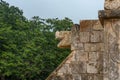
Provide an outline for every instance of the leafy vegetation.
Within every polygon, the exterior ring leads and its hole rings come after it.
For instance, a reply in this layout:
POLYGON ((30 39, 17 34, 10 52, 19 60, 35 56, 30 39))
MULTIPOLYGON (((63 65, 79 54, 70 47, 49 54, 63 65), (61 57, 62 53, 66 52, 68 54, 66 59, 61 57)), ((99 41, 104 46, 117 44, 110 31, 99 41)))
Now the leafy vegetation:
POLYGON ((73 23, 69 18, 65 18, 61 20, 57 19, 59 18, 51 19, 42 19, 37 16, 35 16, 30 20, 23 16, 23 12, 19 8, 14 6, 10 6, 9 4, 4 1, 0 0, 0 80, 45 80, 45 79, 61 62, 68 54, 69 52, 69 50, 64 49, 60 49, 55 46, 59 43, 58 42, 57 39, 56 41, 54 35, 57 30, 69 30, 73 23))

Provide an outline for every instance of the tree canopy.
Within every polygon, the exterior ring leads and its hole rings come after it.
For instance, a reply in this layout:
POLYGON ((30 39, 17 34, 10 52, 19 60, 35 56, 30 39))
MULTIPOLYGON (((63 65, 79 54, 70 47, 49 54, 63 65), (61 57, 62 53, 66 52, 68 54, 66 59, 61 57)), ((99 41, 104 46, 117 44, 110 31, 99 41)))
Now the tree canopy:
POLYGON ((68 18, 61 19, 61 20, 57 18, 49 19, 43 19, 37 16, 35 16, 31 19, 29 20, 24 16, 23 15, 23 11, 19 9, 20 8, 14 6, 10 6, 7 2, 0 0, 0 80, 45 80, 45 79, 61 62, 69 53, 69 50, 67 49, 60 49, 55 46, 59 43, 58 42, 57 39, 56 41, 54 35, 57 30, 59 31, 62 30, 70 30, 70 28, 73 24, 72 20, 71 20, 68 18))

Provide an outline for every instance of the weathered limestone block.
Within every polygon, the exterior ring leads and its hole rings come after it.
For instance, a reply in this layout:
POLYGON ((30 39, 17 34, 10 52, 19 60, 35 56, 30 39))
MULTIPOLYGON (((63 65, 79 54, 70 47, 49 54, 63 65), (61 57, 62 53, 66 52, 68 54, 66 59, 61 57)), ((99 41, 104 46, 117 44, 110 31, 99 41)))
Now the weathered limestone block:
POLYGON ((88 74, 81 74, 81 80, 90 80, 88 78, 88 74))
POLYGON ((56 37, 56 39, 60 39, 61 40, 59 44, 57 46, 60 48, 69 48, 71 45, 71 31, 57 31, 55 35, 56 37))
POLYGON ((103 64, 99 65, 101 63, 98 62, 89 62, 87 65, 87 73, 95 73, 93 74, 97 73, 95 74, 102 73, 103 68, 102 65, 103 64))
POLYGON ((81 79, 77 79, 80 80, 103 80, 103 74, 81 74, 80 77, 81 75, 81 79))
POLYGON ((100 31, 104 29, 99 20, 94 20, 93 29, 95 31, 100 31))
POLYGON ((75 50, 74 53, 74 57, 75 61, 79 61, 86 62, 88 61, 88 52, 81 51, 79 50, 75 50))
POLYGON ((73 76, 70 74, 65 74, 60 76, 56 75, 57 76, 50 76, 52 77, 48 79, 51 80, 73 80, 73 76))
MULTIPOLYGON (((85 51, 89 51, 87 52, 91 51, 91 46, 93 46, 93 44, 87 43, 83 45, 85 46, 84 47, 85 51)), ((96 51, 96 44, 95 46, 94 44, 95 48, 94 50, 96 51)))
POLYGON ((85 46, 85 51, 89 51, 87 52, 92 51, 104 51, 104 44, 102 43, 87 43, 83 46, 85 46))
POLYGON ((80 32, 90 32, 92 27, 92 22, 93 24, 92 20, 81 20, 80 23, 80 32))
POLYGON ((80 32, 80 42, 89 42, 90 40, 90 33, 88 32, 80 32))
POLYGON ((87 73, 98 73, 98 69, 96 68, 97 64, 96 62, 89 62, 87 65, 87 73))
POLYGON ((97 62, 98 61, 100 56, 99 57, 100 53, 98 52, 89 52, 89 61, 92 62, 97 62))
POLYGON ((80 61, 87 62, 88 60, 88 52, 86 52, 79 50, 74 50, 76 51, 72 51, 72 52, 67 59, 65 63, 66 64, 70 64, 72 62, 76 61, 80 61))
POLYGON ((99 20, 81 20, 80 23, 80 32, 90 32, 94 30, 96 30, 94 31, 98 30, 96 31, 103 30, 103 28, 99 20))
POLYGON ((103 75, 103 79, 101 80, 109 80, 109 75, 104 73, 103 75))
POLYGON ((62 73, 69 74, 71 73, 71 68, 70 70, 69 64, 64 64, 58 71, 58 73, 62 73))
POLYGON ((103 75, 105 74, 97 74, 95 75, 94 76, 94 80, 107 80, 102 78, 104 78, 103 75))
POLYGON ((75 61, 74 55, 75 57, 75 51, 72 51, 68 57, 67 56, 65 64, 69 64, 74 61, 75 61))
POLYGON ((84 47, 83 43, 80 43, 72 42, 71 48, 72 52, 74 50, 79 50, 83 51, 84 49, 84 47))
POLYGON ((88 76, 87 74, 88 80, 94 80, 94 75, 93 74, 89 74, 88 76))
POLYGON ((72 36, 71 41, 71 48, 72 52, 74 50, 83 50, 84 48, 83 42, 82 44, 80 41, 80 31, 77 27, 76 29, 76 26, 73 26, 71 32, 71 38, 72 36))
POLYGON ((75 74, 86 73, 87 68, 87 64, 85 62, 79 61, 75 61, 71 63, 70 66, 72 74, 75 74))
POLYGON ((104 38, 103 32, 104 33, 103 31, 92 31, 91 34, 91 38, 90 36, 91 42, 103 42, 104 41, 103 37, 104 38))
POLYGON ((105 10, 112 10, 119 9, 120 11, 120 0, 105 0, 105 7, 104 5, 105 10))
POLYGON ((103 64, 102 66, 103 62, 103 54, 99 52, 89 52, 89 58, 87 66, 87 72, 90 73, 102 73, 103 71, 103 64))
POLYGON ((53 75, 55 76, 51 76, 50 75, 49 80, 64 80, 64 78, 65 77, 61 76, 53 75))
POLYGON ((75 50, 79 50, 77 49, 82 50, 84 49, 84 47, 83 43, 80 42, 80 36, 72 36, 71 43, 71 49, 72 51, 75 50))
POLYGON ((79 74, 73 74, 73 79, 76 80, 81 80, 81 75, 79 74))
POLYGON ((95 62, 89 62, 87 65, 87 73, 91 74, 95 74, 102 73, 102 68, 103 70, 102 63, 100 66, 99 63, 95 62))
POLYGON ((73 80, 73 78, 72 74, 64 74, 64 76, 63 80, 73 80))

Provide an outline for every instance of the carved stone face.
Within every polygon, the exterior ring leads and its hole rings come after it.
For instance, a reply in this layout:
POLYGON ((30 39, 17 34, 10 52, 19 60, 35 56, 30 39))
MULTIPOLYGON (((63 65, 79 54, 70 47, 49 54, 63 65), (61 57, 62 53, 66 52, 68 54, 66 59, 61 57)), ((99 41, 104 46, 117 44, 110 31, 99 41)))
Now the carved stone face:
POLYGON ((70 47, 71 43, 71 31, 57 31, 55 35, 56 39, 59 39, 60 41, 60 42, 57 46, 60 48, 66 48, 70 47))
POLYGON ((107 10, 111 10, 120 9, 120 0, 105 0, 105 4, 104 8, 107 10))
POLYGON ((59 39, 60 40, 64 38, 64 36, 65 32, 63 31, 56 31, 55 35, 56 39, 59 39))

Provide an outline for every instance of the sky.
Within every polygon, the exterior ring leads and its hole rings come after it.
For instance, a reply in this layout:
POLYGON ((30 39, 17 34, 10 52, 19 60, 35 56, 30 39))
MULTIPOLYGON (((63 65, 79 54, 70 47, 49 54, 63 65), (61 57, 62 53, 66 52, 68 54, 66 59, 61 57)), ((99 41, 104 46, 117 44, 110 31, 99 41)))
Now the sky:
POLYGON ((24 14, 23 15, 29 19, 30 19, 34 16, 39 16, 41 18, 45 18, 43 19, 50 18, 55 18, 64 19, 62 18, 67 17, 71 19, 73 19, 71 20, 75 23, 79 23, 80 20, 93 19, 97 19, 98 17, 98 12, 99 10, 103 10, 104 8, 104 0, 3 0, 9 3, 11 5, 13 5, 20 8, 22 11, 23 9, 24 14))

